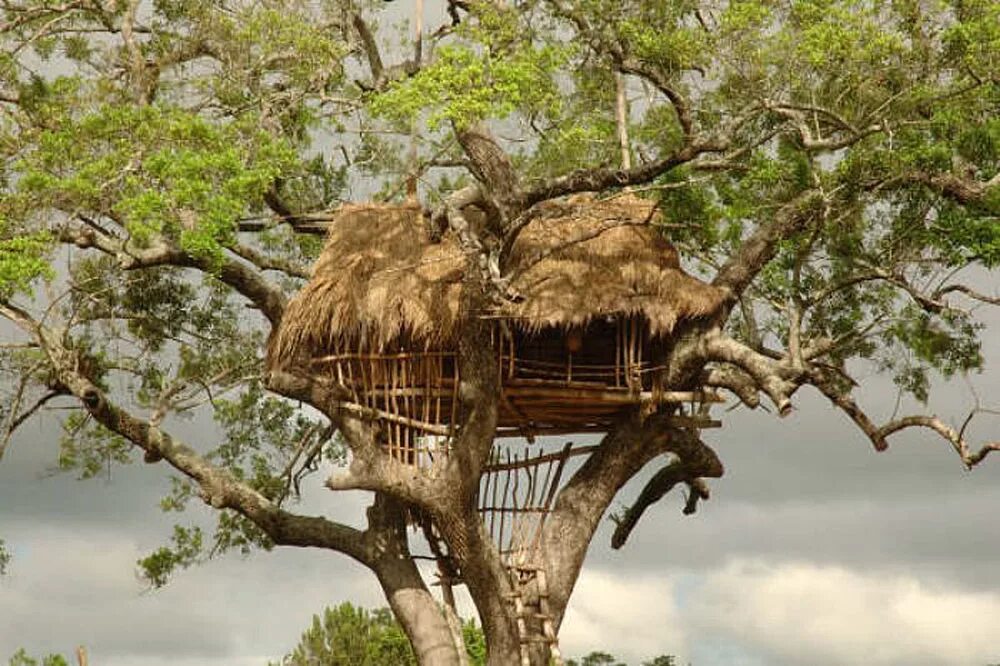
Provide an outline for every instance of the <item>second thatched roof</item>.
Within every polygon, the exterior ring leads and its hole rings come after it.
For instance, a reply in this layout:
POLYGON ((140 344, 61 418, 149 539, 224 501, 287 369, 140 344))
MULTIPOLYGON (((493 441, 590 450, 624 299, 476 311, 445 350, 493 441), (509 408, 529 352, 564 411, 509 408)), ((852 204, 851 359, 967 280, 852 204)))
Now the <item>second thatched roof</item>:
MULTIPOLYGON (((345 349, 383 350, 405 339, 411 346, 446 347, 454 341, 462 315, 459 305, 463 274, 469 268, 458 242, 448 233, 438 243, 432 241, 418 205, 351 204, 332 212, 327 243, 306 286, 292 299, 268 349, 271 366, 295 357, 313 357, 345 349)), ((667 336, 679 320, 706 315, 719 307, 721 291, 681 271, 677 252, 653 227, 654 204, 631 195, 604 201, 583 197, 543 204, 538 215, 522 231, 512 247, 505 272, 512 276, 511 288, 524 300, 504 304, 493 311, 470 314, 508 319, 522 330, 581 325, 597 317, 642 314, 653 336, 667 336)))

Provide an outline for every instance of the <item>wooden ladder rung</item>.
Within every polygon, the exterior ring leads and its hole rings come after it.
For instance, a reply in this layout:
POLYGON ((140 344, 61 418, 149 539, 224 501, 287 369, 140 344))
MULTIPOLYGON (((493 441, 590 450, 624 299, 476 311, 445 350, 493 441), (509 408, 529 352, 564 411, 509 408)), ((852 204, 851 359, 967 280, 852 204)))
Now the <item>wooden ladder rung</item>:
POLYGON ((524 612, 520 614, 519 613, 518 617, 539 619, 542 620, 551 620, 551 616, 549 614, 538 612, 524 612))

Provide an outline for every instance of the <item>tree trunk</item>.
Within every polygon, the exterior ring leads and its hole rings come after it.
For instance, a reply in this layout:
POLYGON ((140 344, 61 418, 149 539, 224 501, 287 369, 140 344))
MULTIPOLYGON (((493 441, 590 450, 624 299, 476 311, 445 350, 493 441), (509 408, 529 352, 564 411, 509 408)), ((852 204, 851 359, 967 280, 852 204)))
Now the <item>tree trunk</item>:
POLYGON ((392 611, 410 640, 420 666, 464 666, 464 648, 455 644, 447 616, 428 589, 409 551, 405 513, 401 504, 385 495, 379 493, 368 512, 370 535, 377 544, 379 554, 372 564, 392 611))
POLYGON ((377 574, 392 611, 400 622, 414 649, 418 662, 422 666, 462 666, 467 663, 455 642, 450 625, 444 611, 428 590, 411 558, 402 557, 392 559, 380 564, 377 574))

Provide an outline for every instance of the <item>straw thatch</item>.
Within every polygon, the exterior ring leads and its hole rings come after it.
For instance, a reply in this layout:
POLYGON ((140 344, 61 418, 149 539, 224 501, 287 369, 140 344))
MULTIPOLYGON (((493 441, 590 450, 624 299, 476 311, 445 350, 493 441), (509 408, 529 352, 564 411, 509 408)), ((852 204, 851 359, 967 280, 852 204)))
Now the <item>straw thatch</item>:
MULTIPOLYGON (((271 366, 346 349, 377 351, 408 346, 419 348, 448 347, 462 321, 459 303, 466 260, 456 240, 449 234, 434 244, 419 207, 412 205, 346 205, 332 214, 327 244, 306 287, 291 301, 268 349, 271 366)), ((494 311, 468 314, 506 319, 523 331, 580 325, 599 317, 639 314, 646 320, 651 337, 667 336, 679 320, 708 314, 720 304, 721 292, 680 270, 677 252, 653 227, 654 204, 628 195, 606 201, 585 197, 544 204, 539 215, 523 229, 511 249, 504 271, 513 277, 511 287, 523 299, 500 306, 494 311)))

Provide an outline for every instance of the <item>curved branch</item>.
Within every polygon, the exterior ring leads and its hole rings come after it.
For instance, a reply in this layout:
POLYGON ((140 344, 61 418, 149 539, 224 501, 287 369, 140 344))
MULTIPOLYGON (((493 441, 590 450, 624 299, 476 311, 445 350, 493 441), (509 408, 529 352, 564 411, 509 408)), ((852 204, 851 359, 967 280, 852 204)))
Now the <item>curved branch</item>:
POLYGON ((789 375, 794 372, 794 368, 763 355, 732 338, 715 331, 704 334, 703 349, 707 360, 722 362, 734 365, 744 372, 769 397, 776 407, 780 416, 787 416, 791 411, 791 402, 790 397, 798 387, 797 383, 790 380, 789 375))
POLYGON ((661 469, 649 480, 632 506, 616 521, 617 525, 612 537, 611 547, 618 550, 624 545, 636 525, 648 507, 657 502, 676 485, 680 483, 687 483, 691 491, 683 510, 684 515, 693 515, 698 501, 709 497, 708 487, 701 479, 705 477, 717 478, 722 476, 724 472, 723 466, 717 455, 710 447, 699 441, 699 446, 680 448, 679 457, 661 469))
POLYGON ((934 293, 933 298, 937 299, 950 293, 959 293, 970 299, 991 305, 1000 305, 1000 296, 990 296, 977 291, 963 284, 952 284, 937 289, 934 293))
POLYGON ((885 451, 888 447, 888 437, 909 428, 925 428, 933 431, 949 442, 969 470, 978 464, 992 452, 1000 450, 1000 441, 985 443, 975 452, 965 438, 964 433, 966 427, 974 416, 981 411, 978 407, 970 412, 962 428, 958 431, 935 416, 916 415, 895 419, 879 427, 860 407, 854 399, 827 374, 821 371, 814 370, 810 375, 808 381, 823 393, 836 406, 846 413, 871 441, 876 451, 885 451))
POLYGON ((126 240, 98 231, 94 228, 65 224, 56 229, 56 237, 61 241, 85 249, 93 248, 115 258, 122 270, 135 270, 156 266, 171 265, 186 268, 194 268, 213 275, 251 301, 264 315, 273 326, 279 323, 287 301, 285 294, 259 272, 240 262, 232 259, 224 259, 221 266, 216 266, 207 260, 192 256, 161 237, 147 247, 135 248, 126 240))
MULTIPOLYGON (((930 429, 949 442, 959 455, 964 465, 970 469, 979 463, 994 451, 1000 451, 1000 441, 984 443, 978 451, 973 452, 961 432, 948 425, 936 416, 915 415, 894 420, 880 427, 876 434, 884 442, 887 437, 908 428, 916 427, 930 429)), ((970 416, 975 414, 975 410, 970 416)))

